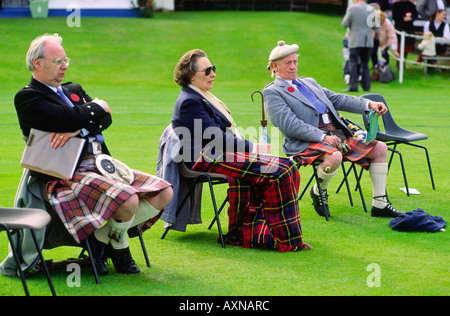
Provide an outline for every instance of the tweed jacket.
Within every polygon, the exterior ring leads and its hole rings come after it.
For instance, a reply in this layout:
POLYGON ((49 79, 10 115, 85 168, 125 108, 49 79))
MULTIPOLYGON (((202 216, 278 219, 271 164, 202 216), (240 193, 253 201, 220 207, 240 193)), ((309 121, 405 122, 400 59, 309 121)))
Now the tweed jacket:
MULTIPOLYGON (((319 114, 315 107, 295 88, 291 86, 289 82, 278 77, 274 81, 265 87, 263 91, 265 112, 273 125, 279 128, 283 135, 282 151, 289 155, 293 155, 303 152, 311 142, 321 142, 324 135, 323 131, 319 129, 319 114)), ((322 87, 312 78, 305 78, 301 77, 296 79, 306 85, 314 94, 327 108, 333 123, 337 129, 342 129, 348 138, 352 134, 348 128, 339 117, 338 111, 342 110, 347 112, 363 114, 366 110, 367 99, 348 95, 335 93, 327 89, 322 87)))
MULTIPOLYGON (((417 0, 416 3, 416 9, 417 11, 424 20, 428 20, 432 18, 438 8, 437 1, 435 0, 417 0)), ((448 5, 448 4, 446 0, 442 0, 442 2, 444 6, 445 11, 448 5)))
POLYGON ((374 7, 368 6, 366 2, 362 2, 355 4, 348 7, 345 15, 342 21, 342 26, 350 28, 349 37, 349 48, 364 47, 373 47, 373 38, 372 29, 375 28, 375 12, 374 7), (368 25, 368 23, 374 23, 373 27, 368 25))

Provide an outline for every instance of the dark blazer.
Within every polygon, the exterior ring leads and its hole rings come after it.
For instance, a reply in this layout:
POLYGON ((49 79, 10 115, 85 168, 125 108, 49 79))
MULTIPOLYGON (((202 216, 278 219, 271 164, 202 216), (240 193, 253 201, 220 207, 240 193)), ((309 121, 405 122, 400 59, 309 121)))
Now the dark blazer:
POLYGON ((35 79, 32 78, 29 84, 20 90, 16 95, 14 101, 20 125, 24 136, 28 136, 31 128, 35 128, 41 130, 51 132, 73 132, 83 128, 89 130, 91 136, 100 133, 111 125, 112 121, 111 116, 99 105, 93 102, 91 97, 87 95, 80 85, 72 82, 65 83, 61 86, 65 94, 71 101, 75 105, 72 109, 63 99, 48 87, 35 79))
MULTIPOLYGON (((65 95, 73 102, 74 107, 70 107, 61 97, 48 87, 37 80, 32 78, 28 86, 26 86, 19 91, 14 98, 14 102, 20 125, 22 132, 25 137, 29 135, 31 128, 49 132, 73 132, 85 128, 90 132, 84 138, 88 138, 99 134, 110 126, 112 122, 111 116, 99 105, 93 101, 85 92, 79 84, 70 82, 62 84, 62 88, 65 95)), ((90 142, 87 142, 80 158, 81 161, 87 151, 90 142)), ((102 144, 103 153, 110 154, 105 144, 102 144)))
POLYGON ((212 154, 218 155, 223 152, 250 152, 253 147, 253 143, 245 139, 236 137, 230 130, 231 123, 212 105, 198 93, 189 87, 182 87, 181 91, 176 101, 172 121, 172 125, 175 132, 182 141, 182 157, 187 166, 192 167, 199 156, 202 149, 206 147, 215 147, 212 154))

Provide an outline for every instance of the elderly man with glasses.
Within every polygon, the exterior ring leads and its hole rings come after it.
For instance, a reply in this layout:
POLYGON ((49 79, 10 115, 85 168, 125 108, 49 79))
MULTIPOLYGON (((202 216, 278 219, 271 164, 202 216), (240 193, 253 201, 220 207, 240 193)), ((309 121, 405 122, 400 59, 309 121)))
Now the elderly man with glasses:
POLYGON ((63 148, 67 141, 74 137, 84 138, 86 142, 79 159, 77 169, 71 179, 67 180, 55 178, 39 173, 34 174, 45 182, 49 203, 77 243, 89 238, 95 246, 94 255, 98 272, 102 275, 108 273, 105 264, 107 257, 111 257, 117 272, 128 274, 140 273, 132 257, 128 245, 127 232, 129 228, 145 223, 151 226, 159 217, 164 206, 170 201, 172 194, 171 184, 154 176, 135 170, 130 170, 132 175, 125 184, 107 177, 99 170, 96 160, 100 155, 109 154, 102 132, 112 124, 111 116, 112 112, 106 101, 91 98, 80 85, 72 82, 62 83, 70 61, 62 45, 62 38, 56 34, 45 34, 35 39, 31 44, 26 57, 27 68, 33 73, 30 83, 16 94, 14 101, 21 129, 26 139, 32 128, 52 133, 48 140, 52 148, 63 148))

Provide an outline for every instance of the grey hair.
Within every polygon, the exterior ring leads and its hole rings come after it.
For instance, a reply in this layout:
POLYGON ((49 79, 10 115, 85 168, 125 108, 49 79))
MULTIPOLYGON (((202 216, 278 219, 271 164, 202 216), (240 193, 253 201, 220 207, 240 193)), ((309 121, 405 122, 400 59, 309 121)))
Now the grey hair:
POLYGON ((51 34, 47 33, 37 37, 31 42, 26 58, 26 65, 29 71, 33 72, 35 69, 33 63, 35 59, 43 57, 45 52, 46 44, 51 41, 61 45, 63 39, 57 34, 51 34))

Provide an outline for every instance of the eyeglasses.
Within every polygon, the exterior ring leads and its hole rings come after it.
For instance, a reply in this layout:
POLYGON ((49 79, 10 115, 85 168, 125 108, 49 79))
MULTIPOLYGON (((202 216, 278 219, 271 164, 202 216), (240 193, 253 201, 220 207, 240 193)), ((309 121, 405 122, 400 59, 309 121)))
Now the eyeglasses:
POLYGON ((216 72, 216 66, 212 66, 208 67, 203 70, 198 70, 195 72, 205 72, 206 77, 207 76, 211 75, 210 74, 212 70, 215 74, 216 72))
POLYGON ((60 67, 64 62, 68 67, 71 60, 70 58, 65 58, 53 59, 42 57, 41 58, 52 61, 57 67, 60 67))

